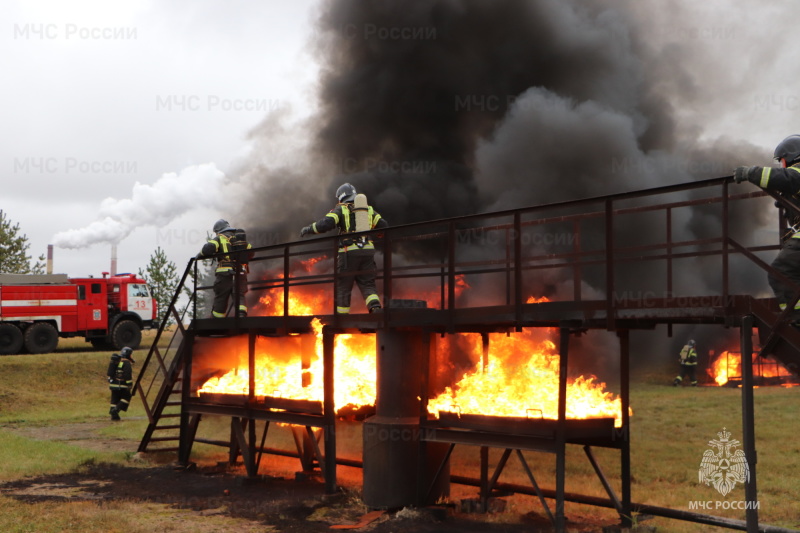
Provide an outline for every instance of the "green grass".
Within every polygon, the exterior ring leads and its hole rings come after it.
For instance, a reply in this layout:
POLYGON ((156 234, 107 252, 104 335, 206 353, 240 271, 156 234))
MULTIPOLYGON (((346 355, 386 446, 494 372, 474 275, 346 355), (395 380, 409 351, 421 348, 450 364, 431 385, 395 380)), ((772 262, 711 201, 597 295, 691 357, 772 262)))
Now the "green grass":
POLYGON ((0 481, 5 481, 47 474, 59 474, 72 472, 87 464, 98 461, 121 461, 128 455, 122 451, 104 453, 92 451, 76 446, 55 441, 37 440, 13 434, 4 430, 0 430, 0 447, 3 451, 3 456, 13 460, 4 460, 0 465, 0 481))
POLYGON ((110 352, 70 352, 48 354, 4 356, 0 360, 0 423, 45 423, 49 421, 82 421, 108 413, 108 384, 105 378, 110 352))

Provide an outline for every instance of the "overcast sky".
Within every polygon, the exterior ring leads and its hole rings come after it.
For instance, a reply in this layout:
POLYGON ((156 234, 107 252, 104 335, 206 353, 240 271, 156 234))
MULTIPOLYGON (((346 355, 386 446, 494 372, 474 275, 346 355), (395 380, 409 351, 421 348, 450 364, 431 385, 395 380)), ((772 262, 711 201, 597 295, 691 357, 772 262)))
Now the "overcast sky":
MULTIPOLYGON (((257 2, 241 1, 201 1, 181 3, 146 1, 25 1, 0 2, 2 26, 0 64, 4 80, 0 88, 2 199, 0 207, 28 236, 33 257, 44 253, 59 231, 87 226, 98 218, 104 198, 129 199, 135 184, 152 185, 166 173, 180 173, 192 165, 212 164, 221 171, 248 150, 246 135, 271 109, 288 108, 299 117, 311 112, 316 66, 305 51, 312 27, 314 1, 305 0, 257 2)), ((159 244, 181 269, 201 245, 206 232, 221 213, 213 206, 200 205, 158 229, 142 224, 118 245, 119 271, 138 271, 159 244)), ((55 248, 54 270, 75 276, 93 274, 110 269, 110 244, 100 244, 81 249, 55 248)))
MULTIPOLYGON (((118 212, 134 230, 121 233, 118 271, 134 271, 145 266, 154 249, 160 245, 181 270, 201 246, 206 232, 220 215, 236 212, 215 189, 219 177, 248 152, 247 134, 271 111, 282 108, 298 119, 313 114, 318 66, 308 50, 318 2, 309 0, 155 2, 151 1, 4 1, 0 3, 0 66, 3 82, 0 86, 0 166, 3 186, 0 207, 29 236, 31 256, 45 254, 48 243, 76 244, 61 232, 89 227, 118 212), (158 203, 165 193, 183 195, 182 214, 173 220, 157 220, 131 198, 158 203)), ((799 131, 800 92, 794 72, 797 61, 790 44, 779 48, 773 35, 793 35, 793 3, 772 0, 763 2, 628 2, 652 34, 651 47, 664 49, 663 61, 675 60, 670 45, 697 50, 697 62, 683 67, 681 76, 663 79, 664 87, 676 86, 675 118, 690 117, 693 128, 702 128, 701 138, 742 138, 764 149, 765 165, 777 140, 799 131), (683 107, 677 93, 693 95, 699 106, 683 107)), ((56 247, 54 269, 77 277, 109 270, 110 245, 102 243, 82 248, 56 247)))

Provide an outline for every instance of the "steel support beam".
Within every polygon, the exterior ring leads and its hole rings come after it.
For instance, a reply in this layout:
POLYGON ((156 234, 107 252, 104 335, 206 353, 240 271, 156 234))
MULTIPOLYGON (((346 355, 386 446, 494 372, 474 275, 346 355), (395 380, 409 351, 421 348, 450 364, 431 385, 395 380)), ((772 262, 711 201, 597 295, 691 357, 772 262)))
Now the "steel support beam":
POLYGON ((570 328, 565 323, 560 327, 559 362, 558 410, 558 422, 556 432, 556 508, 554 525, 557 532, 565 532, 565 501, 566 455, 566 402, 568 370, 568 354, 570 335, 570 328))

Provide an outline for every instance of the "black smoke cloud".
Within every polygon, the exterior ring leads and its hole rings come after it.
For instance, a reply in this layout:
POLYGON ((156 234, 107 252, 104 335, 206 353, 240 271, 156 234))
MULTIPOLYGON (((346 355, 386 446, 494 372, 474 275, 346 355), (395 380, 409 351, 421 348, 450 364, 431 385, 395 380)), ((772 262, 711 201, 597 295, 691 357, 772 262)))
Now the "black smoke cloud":
MULTIPOLYGON (((570 0, 494 0, 490 2, 447 0, 334 0, 321 3, 313 49, 320 66, 317 111, 307 121, 287 128, 284 116, 272 115, 250 133, 254 152, 232 176, 252 184, 252 200, 241 213, 247 224, 275 234, 275 240, 294 240, 300 227, 322 216, 333 204, 333 192, 344 180, 355 184, 392 225, 596 196, 727 175, 736 164, 767 163, 753 145, 728 139, 700 140, 702 126, 686 122, 687 107, 705 95, 691 68, 690 50, 674 45, 655 50, 643 21, 647 14, 637 3, 570 0), (306 140, 285 153, 275 147, 306 140)), ((720 226, 719 209, 699 208, 678 216, 675 238, 702 238, 720 226)), ((715 267, 700 262, 675 270, 676 282, 700 294, 714 290, 720 280, 715 267)), ((657 221, 644 218, 639 225, 621 230, 620 241, 660 230, 657 221)), ((745 264, 741 284, 748 290, 764 289, 764 274, 745 264)), ((771 215, 765 210, 737 221, 733 234, 744 234, 771 215)), ((545 277, 545 291, 560 297, 559 279, 545 277)), ((636 280, 637 269, 621 272, 623 279, 636 280)), ((681 23, 680 13, 672 13, 671 28, 681 23)), ((596 281, 589 276, 587 292, 596 281)), ((586 237, 601 238, 597 230, 586 237)))

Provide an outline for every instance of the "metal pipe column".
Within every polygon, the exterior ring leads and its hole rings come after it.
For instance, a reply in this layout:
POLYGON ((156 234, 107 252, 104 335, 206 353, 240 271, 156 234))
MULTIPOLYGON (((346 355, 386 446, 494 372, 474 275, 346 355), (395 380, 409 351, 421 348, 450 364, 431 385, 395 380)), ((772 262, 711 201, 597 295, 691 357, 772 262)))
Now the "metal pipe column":
POLYGON ((377 335, 377 383, 376 414, 364 421, 363 428, 363 500, 368 507, 375 509, 394 509, 434 502, 441 497, 449 494, 449 468, 440 476, 438 484, 429 496, 429 502, 420 501, 420 486, 428 486, 432 483, 435 472, 421 466, 441 464, 447 446, 429 442, 424 447, 420 445, 420 394, 425 372, 426 351, 430 349, 430 334, 419 329, 402 330, 398 329, 379 329, 377 335))
POLYGON ((752 357, 753 353, 752 346, 753 317, 749 315, 743 318, 741 328, 742 393, 742 407, 743 441, 745 456, 749 469, 749 476, 745 482, 746 518, 748 533, 755 533, 759 531, 758 521, 756 473, 757 458, 755 444, 754 417, 753 376, 752 357))

